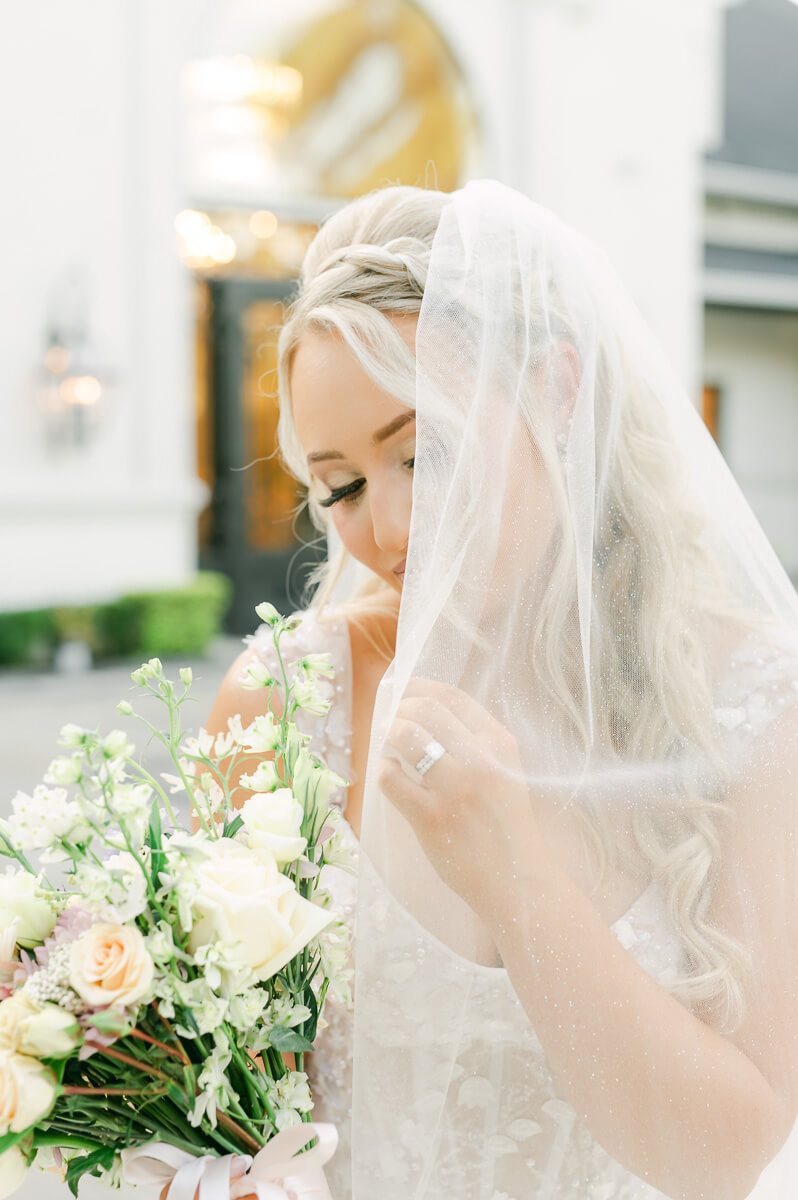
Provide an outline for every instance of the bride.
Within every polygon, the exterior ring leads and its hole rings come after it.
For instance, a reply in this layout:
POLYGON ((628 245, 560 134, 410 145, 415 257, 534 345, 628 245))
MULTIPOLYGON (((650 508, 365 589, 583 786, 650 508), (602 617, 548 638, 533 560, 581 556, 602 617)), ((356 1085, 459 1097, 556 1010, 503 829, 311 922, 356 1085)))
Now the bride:
MULTIPOLYGON (((393 186, 353 202, 329 220, 311 245, 280 343, 281 449, 333 551, 288 657, 328 651, 336 669, 330 712, 311 726, 315 746, 350 785, 336 798, 360 880, 332 867, 328 883, 356 931, 353 1013, 343 987, 325 1003, 325 1026, 309 1066, 316 1118, 337 1124, 342 1144, 327 1173, 335 1200, 484 1200, 726 1199, 797 1193, 785 1145, 798 1110, 798 964, 796 798, 798 757, 798 605, 793 590, 712 443, 601 254, 550 214, 500 184, 479 181, 454 194, 393 186)), ((236 712, 247 722, 262 711, 263 695, 240 684, 249 663, 271 654, 269 639, 256 633, 225 679, 208 724, 215 732, 236 712)))

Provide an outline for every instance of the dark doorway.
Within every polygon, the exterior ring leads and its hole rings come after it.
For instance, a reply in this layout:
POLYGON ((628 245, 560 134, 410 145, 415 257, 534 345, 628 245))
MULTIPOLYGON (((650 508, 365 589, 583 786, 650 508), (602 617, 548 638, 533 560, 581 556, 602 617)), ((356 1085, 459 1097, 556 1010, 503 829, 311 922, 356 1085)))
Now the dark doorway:
POLYGON ((266 599, 285 612, 301 605, 308 574, 324 554, 304 509, 297 515, 302 493, 296 481, 285 472, 275 448, 278 416, 276 350, 285 305, 294 287, 290 282, 228 278, 208 280, 204 285, 204 315, 198 324, 206 368, 200 371, 200 459, 202 473, 211 487, 212 499, 200 523, 200 560, 202 567, 223 572, 231 578, 235 594, 225 623, 229 632, 243 635, 258 624, 253 607, 266 599))

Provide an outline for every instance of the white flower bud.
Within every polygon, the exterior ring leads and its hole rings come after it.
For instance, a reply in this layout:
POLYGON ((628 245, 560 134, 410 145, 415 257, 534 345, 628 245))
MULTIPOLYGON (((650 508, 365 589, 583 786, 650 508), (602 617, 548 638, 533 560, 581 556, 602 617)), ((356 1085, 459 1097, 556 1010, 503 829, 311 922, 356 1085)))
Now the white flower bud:
POLYGON ((271 603, 263 602, 256 606, 255 611, 259 618, 265 623, 274 626, 282 619, 278 610, 271 603))
POLYGON ((191 667, 185 667, 180 669, 179 673, 181 681, 185 687, 190 687, 193 680, 193 673, 191 667))

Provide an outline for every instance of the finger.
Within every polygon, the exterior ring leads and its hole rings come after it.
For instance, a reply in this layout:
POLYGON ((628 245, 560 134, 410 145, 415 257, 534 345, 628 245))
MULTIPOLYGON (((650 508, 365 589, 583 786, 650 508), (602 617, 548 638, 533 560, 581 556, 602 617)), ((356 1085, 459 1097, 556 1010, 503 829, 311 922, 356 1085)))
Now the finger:
POLYGON ((409 777, 395 758, 383 758, 378 771, 378 783, 383 795, 414 828, 418 818, 419 803, 428 796, 421 783, 415 782, 409 777))
POLYGON ((487 727, 501 729, 505 728, 491 714, 469 695, 453 685, 437 680, 429 680, 414 675, 409 681, 404 693, 407 698, 415 697, 432 699, 450 709, 472 733, 478 733, 487 727))
POLYGON ((453 753, 467 749, 474 744, 475 732, 462 722, 458 716, 438 700, 428 697, 408 697, 399 702, 396 717, 415 723, 426 730, 448 750, 453 753))
POLYGON ((412 778, 417 785, 422 782, 427 785, 426 773, 436 770, 433 782, 437 786, 444 786, 455 781, 452 777, 460 768, 459 764, 461 760, 454 754, 445 748, 446 752, 422 774, 418 773, 418 766, 426 756, 427 748, 436 740, 431 733, 415 723, 397 719, 393 723, 383 748, 383 757, 388 758, 399 758, 400 762, 413 771, 412 778))

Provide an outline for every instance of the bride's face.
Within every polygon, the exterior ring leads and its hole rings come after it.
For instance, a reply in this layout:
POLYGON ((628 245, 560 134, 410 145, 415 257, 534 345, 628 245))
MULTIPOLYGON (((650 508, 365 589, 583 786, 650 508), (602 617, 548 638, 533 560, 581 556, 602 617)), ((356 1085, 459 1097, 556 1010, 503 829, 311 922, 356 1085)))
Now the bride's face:
MULTIPOLYGON (((309 472, 320 482, 321 502, 327 508, 341 541, 350 554, 397 591, 401 591, 410 530, 415 439, 415 413, 380 388, 363 369, 340 336, 313 331, 305 335, 294 354, 291 372, 292 410, 297 434, 307 457, 309 472)), ((417 317, 394 317, 394 325, 412 347, 417 317)))

